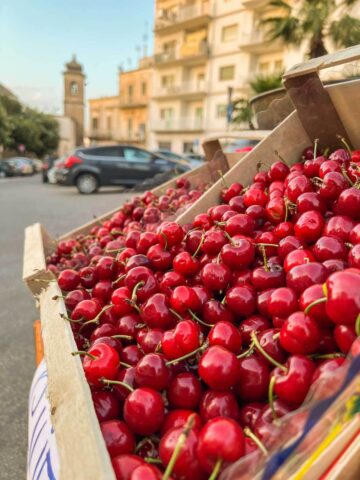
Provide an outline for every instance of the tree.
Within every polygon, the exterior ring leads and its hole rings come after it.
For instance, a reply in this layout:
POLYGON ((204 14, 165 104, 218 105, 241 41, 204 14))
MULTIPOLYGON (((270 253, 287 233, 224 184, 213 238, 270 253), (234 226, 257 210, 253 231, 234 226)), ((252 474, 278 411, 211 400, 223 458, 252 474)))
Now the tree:
POLYGON ((7 146, 10 140, 11 131, 11 127, 10 122, 5 109, 2 105, 0 102, 0 145, 7 146))
POLYGON ((328 53, 325 43, 326 38, 330 38, 334 42, 337 47, 349 47, 360 43, 360 20, 349 15, 346 10, 354 5, 357 0, 342 0, 340 3, 336 0, 302 0, 299 8, 298 3, 292 6, 284 0, 271 0, 270 5, 275 8, 280 10, 284 13, 278 16, 270 17, 263 19, 260 23, 267 31, 267 35, 270 42, 281 38, 287 45, 299 45, 305 37, 309 42, 309 49, 308 54, 311 59, 328 53), (333 20, 335 16, 339 20, 333 20))
POLYGON ((252 114, 250 105, 248 99, 244 98, 240 98, 233 102, 233 112, 232 116, 231 123, 247 123, 253 129, 252 120, 252 114))
POLYGON ((278 88, 282 86, 282 78, 283 72, 268 74, 260 74, 255 77, 250 83, 251 88, 254 93, 259 94, 271 90, 278 88))

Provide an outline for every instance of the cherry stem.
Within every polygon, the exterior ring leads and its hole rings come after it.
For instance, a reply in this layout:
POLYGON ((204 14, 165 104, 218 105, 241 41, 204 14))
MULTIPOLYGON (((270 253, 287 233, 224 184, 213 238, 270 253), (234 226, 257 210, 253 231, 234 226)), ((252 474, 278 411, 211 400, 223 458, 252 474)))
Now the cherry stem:
POLYGON ((124 247, 117 249, 107 249, 106 248, 105 253, 118 253, 124 250, 126 248, 124 247))
POLYGON ((156 437, 145 437, 136 445, 135 452, 136 453, 148 442, 152 444, 153 446, 156 442, 158 445, 159 441, 156 437))
POLYGON ((160 458, 156 458, 146 457, 144 459, 146 463, 153 464, 157 464, 162 465, 162 462, 160 458))
POLYGON ((314 140, 313 158, 315 158, 313 159, 317 158, 317 152, 319 139, 318 138, 314 140))
POLYGON ((168 244, 167 237, 162 231, 160 234, 164 241, 164 250, 167 250, 168 244))
POLYGON ((272 415, 274 421, 277 421, 278 419, 274 406, 274 388, 276 381, 276 377, 274 376, 272 376, 269 383, 268 395, 269 399, 269 404, 271 409, 272 415))
POLYGON ((195 258, 198 254, 204 242, 205 238, 205 233, 206 232, 202 231, 202 235, 198 246, 192 256, 192 258, 195 258))
POLYGON ((111 338, 116 339, 120 339, 129 340, 129 341, 133 340, 133 337, 128 335, 115 335, 111 336, 111 338))
POLYGON ((116 285, 126 277, 126 274, 123 274, 114 281, 112 283, 113 288, 116 285))
POLYGON ((223 461, 221 458, 218 458, 215 464, 212 472, 208 480, 215 480, 217 477, 220 471, 223 461))
POLYGON ((144 281, 139 281, 135 286, 132 293, 131 301, 134 303, 136 303, 137 299, 137 290, 146 284, 145 283, 144 281))
POLYGON ((252 340, 255 346, 264 357, 271 363, 275 366, 281 369, 282 371, 287 372, 288 370, 285 366, 281 364, 271 357, 263 348, 260 344, 255 332, 252 332, 251 335, 252 340))
POLYGON ((95 360, 99 357, 96 357, 96 356, 89 353, 85 351, 75 351, 70 353, 74 356, 79 355, 83 356, 87 356, 93 360, 95 360))
POLYGON ((265 246, 274 247, 279 247, 279 244, 265 243, 256 243, 254 244, 260 247, 267 247, 265 246))
POLYGON ((276 149, 274 152, 277 157, 278 157, 280 161, 286 165, 287 165, 286 161, 285 160, 279 153, 276 149))
POLYGON ((315 359, 327 359, 340 358, 344 358, 346 354, 338 352, 333 352, 335 353, 323 354, 316 354, 310 355, 310 358, 315 359))
POLYGON ((277 332, 277 333, 273 335, 273 339, 276 340, 280 337, 280 332, 277 332))
POLYGON ((111 380, 103 378, 100 381, 104 384, 109 386, 110 385, 118 385, 122 386, 127 389, 131 392, 135 391, 134 390, 130 385, 125 382, 120 381, 116 380, 111 380))
POLYGON ((192 319, 196 321, 202 325, 207 327, 211 328, 214 326, 212 325, 207 323, 202 320, 190 309, 188 309, 189 314, 191 315, 192 319))
POLYGON ((327 158, 330 151, 330 148, 328 147, 324 150, 323 155, 326 159, 327 158))
POLYGON ((120 365, 124 367, 125 368, 130 368, 133 366, 124 362, 120 361, 119 364, 120 365))
POLYGON ((289 214, 289 204, 287 200, 285 198, 284 202, 285 208, 285 213, 284 222, 287 222, 289 214))
POLYGON ((99 324, 99 320, 102 314, 106 311, 114 306, 115 305, 111 304, 103 307, 99 313, 91 320, 89 320, 82 324, 79 330, 80 333, 84 327, 90 324, 94 323, 98 325, 99 324))
POLYGON ((320 298, 315 300, 306 307, 304 311, 305 315, 307 315, 313 307, 319 304, 324 303, 328 300, 327 299, 326 297, 322 297, 320 298))
POLYGON ((169 309, 169 310, 175 317, 181 321, 183 320, 183 319, 180 314, 179 314, 174 310, 170 308, 169 309))
POLYGON ((267 263, 267 258, 266 254, 265 247, 261 245, 260 247, 259 247, 262 254, 264 264, 264 268, 267 273, 269 270, 268 261, 267 263))
POLYGON ((170 460, 162 477, 162 480, 169 480, 170 477, 178 457, 179 456, 184 445, 187 439, 194 424, 195 420, 195 414, 192 414, 188 419, 178 439, 173 452, 171 456, 170 460))
POLYGON ((193 356, 199 352, 201 352, 206 349, 208 345, 207 342, 204 342, 201 346, 191 352, 188 353, 180 357, 166 362, 166 366, 173 365, 171 364, 177 363, 193 356))
POLYGON ((252 440, 259 448, 263 453, 266 457, 268 455, 268 451, 264 445, 261 441, 252 431, 249 427, 245 427, 244 430, 244 434, 252 440))
POLYGON ((340 135, 337 135, 337 139, 338 137, 345 147, 347 151, 350 155, 350 158, 352 154, 351 149, 348 143, 345 139, 345 138, 340 135))
POLYGON ((226 231, 223 231, 223 232, 225 236, 229 241, 231 245, 236 247, 237 246, 233 239, 232 238, 226 231))
POLYGON ((252 353, 253 353, 255 346, 254 342, 252 341, 250 345, 249 344, 249 348, 237 356, 237 359, 240 359, 246 357, 252 353))
POLYGON ((352 186, 354 186, 354 183, 348 175, 344 165, 342 165, 341 169, 342 173, 345 178, 349 183, 352 186))
POLYGON ((360 336, 360 313, 359 313, 356 319, 355 326, 355 332, 357 336, 360 336))
POLYGON ((84 318, 82 316, 81 318, 76 320, 72 319, 64 314, 60 314, 60 317, 65 320, 71 323, 79 323, 83 322, 84 318))

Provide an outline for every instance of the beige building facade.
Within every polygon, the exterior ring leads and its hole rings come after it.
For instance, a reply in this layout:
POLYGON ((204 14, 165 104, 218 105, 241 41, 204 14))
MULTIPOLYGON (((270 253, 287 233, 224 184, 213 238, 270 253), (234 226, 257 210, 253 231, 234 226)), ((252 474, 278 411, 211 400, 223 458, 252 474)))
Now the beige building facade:
POLYGON ((126 143, 146 146, 148 135, 149 104, 151 96, 152 68, 152 59, 147 57, 140 60, 138 68, 130 71, 120 71, 118 77, 118 91, 117 95, 109 97, 103 97, 89 100, 89 129, 88 136, 92 144, 126 143))

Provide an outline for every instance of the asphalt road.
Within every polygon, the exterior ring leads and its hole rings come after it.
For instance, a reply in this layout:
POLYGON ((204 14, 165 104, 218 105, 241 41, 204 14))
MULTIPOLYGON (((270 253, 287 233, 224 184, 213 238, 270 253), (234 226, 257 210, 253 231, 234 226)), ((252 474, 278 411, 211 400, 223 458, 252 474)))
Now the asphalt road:
POLYGON ((54 186, 41 183, 41 178, 37 175, 29 178, 18 178, 0 179, 0 356, 0 424, 1 428, 0 443, 0 462, 1 468, 0 479, 5 480, 25 479, 27 447, 27 414, 29 389, 35 368, 33 333, 32 325, 38 315, 33 298, 22 282, 22 269, 24 228, 35 222, 41 222, 53 236, 64 233, 123 203, 131 195, 114 189, 105 189, 97 194, 88 196, 79 195, 75 188, 54 186))

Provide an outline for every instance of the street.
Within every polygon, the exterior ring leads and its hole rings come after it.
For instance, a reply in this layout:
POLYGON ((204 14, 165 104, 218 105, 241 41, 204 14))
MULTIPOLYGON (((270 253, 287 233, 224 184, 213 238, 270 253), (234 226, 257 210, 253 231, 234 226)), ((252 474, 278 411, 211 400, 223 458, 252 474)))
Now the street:
POLYGON ((29 390, 35 367, 33 332, 33 322, 38 316, 34 300, 22 281, 24 228, 35 222, 41 222, 51 234, 55 236, 66 232, 123 203, 131 194, 122 192, 118 189, 105 189, 94 195, 85 196, 78 194, 75 188, 60 187, 55 185, 42 184, 40 176, 0 179, 0 216, 1 224, 0 247, 0 318, 1 326, 0 347, 1 351, 0 362, 1 387, 0 392, 0 422, 2 434, 0 440, 0 450, 1 480, 12 480, 25 478, 27 446, 27 415, 29 390))

